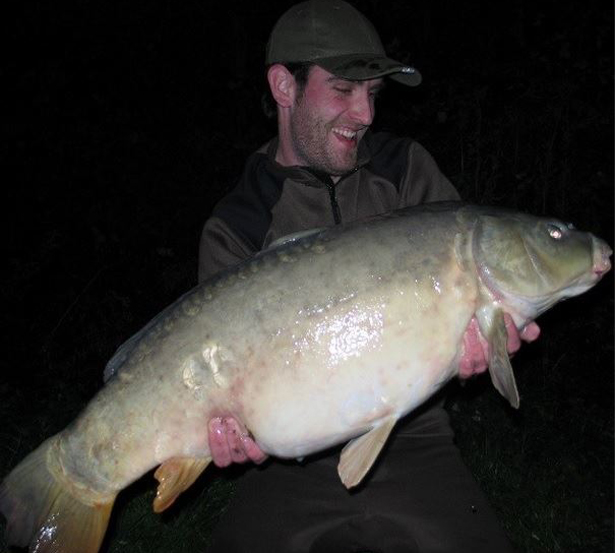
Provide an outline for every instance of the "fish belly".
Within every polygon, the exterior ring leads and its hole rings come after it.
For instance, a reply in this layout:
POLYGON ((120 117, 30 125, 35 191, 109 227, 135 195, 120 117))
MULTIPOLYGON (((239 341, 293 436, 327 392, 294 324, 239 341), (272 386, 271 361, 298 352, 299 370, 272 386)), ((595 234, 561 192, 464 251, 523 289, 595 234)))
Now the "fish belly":
POLYGON ((461 293, 472 286, 452 270, 440 278, 439 291, 422 283, 413 289, 393 287, 393 293, 357 294, 356 301, 343 303, 319 318, 306 319, 272 342, 258 365, 264 368, 256 377, 245 379, 242 416, 261 447, 270 454, 282 457, 301 457, 361 434, 392 415, 398 419, 420 405, 456 374, 463 334, 473 314, 475 297, 472 293, 461 293))

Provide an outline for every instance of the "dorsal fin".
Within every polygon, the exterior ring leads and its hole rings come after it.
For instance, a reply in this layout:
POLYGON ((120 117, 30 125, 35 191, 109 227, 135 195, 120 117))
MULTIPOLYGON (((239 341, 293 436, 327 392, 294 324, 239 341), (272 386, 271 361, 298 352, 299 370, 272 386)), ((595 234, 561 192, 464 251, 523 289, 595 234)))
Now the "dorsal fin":
POLYGON ((317 234, 327 229, 325 227, 321 227, 297 232, 286 235, 275 240, 270 243, 264 251, 271 250, 290 243, 295 242, 301 239, 317 234))
POLYGON ((153 318, 143 327, 121 345, 117 349, 106 365, 103 374, 103 380, 105 383, 119 372, 122 366, 133 353, 140 343, 151 330, 169 316, 172 311, 189 295, 193 293, 195 289, 192 289, 184 294, 177 300, 168 306, 153 318))

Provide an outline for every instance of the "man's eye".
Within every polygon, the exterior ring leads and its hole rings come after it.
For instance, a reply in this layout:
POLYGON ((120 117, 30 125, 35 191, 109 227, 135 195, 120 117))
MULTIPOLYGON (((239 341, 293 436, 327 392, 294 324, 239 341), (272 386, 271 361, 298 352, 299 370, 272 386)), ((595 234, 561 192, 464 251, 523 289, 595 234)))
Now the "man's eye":
POLYGON ((352 90, 348 88, 344 88, 336 87, 335 90, 345 95, 351 94, 352 90))

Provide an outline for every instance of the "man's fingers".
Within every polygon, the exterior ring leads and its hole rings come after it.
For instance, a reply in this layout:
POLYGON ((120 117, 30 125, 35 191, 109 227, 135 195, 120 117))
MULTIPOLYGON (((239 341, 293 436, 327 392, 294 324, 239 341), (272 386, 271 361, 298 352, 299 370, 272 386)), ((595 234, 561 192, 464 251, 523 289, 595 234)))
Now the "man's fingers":
POLYGON ((222 468, 234 463, 244 463, 249 460, 257 464, 262 463, 268 456, 261 450, 245 428, 240 422, 233 418, 225 418, 217 417, 210 420, 208 424, 208 440, 213 461, 215 465, 222 468))
POLYGON ((247 435, 246 431, 235 419, 229 418, 225 418, 224 421, 229 449, 232 462, 239 463, 247 462, 248 458, 244 450, 242 436, 247 435))
POLYGON ((538 325, 534 322, 529 322, 522 330, 520 334, 521 340, 528 342, 532 342, 538 338, 540 334, 540 329, 538 325))
POLYGON ((230 449, 227 441, 226 430, 222 418, 219 417, 211 419, 208 426, 209 430, 208 434, 208 438, 210 450, 214 464, 219 467, 227 467, 231 462, 231 458, 230 449))
POLYGON ((231 453, 234 462, 244 462, 249 460, 257 464, 259 464, 265 460, 267 456, 258 446, 254 441, 245 427, 238 421, 234 419, 224 419, 229 437, 229 445, 231 448, 231 453))
POLYGON ((481 336, 477 320, 473 316, 463 336, 463 349, 459 367, 459 376, 462 378, 467 378, 485 371, 487 367, 488 348, 486 342, 481 336))
MULTIPOLYGON (((463 348, 459 366, 459 376, 462 378, 467 378, 473 375, 478 374, 486 370, 489 357, 489 345, 481 333, 477 320, 473 317, 467 327, 463 337, 463 348)), ((507 334, 507 350, 510 356, 520 349, 522 341, 530 342, 538 338, 540 330, 537 324, 533 321, 529 323, 519 332, 512 318, 509 314, 505 313, 504 316, 507 334)))
POLYGON ((243 447, 246 454, 250 460, 256 464, 262 463, 267 457, 267 456, 258 446, 250 436, 242 436, 243 447))
POLYGON ((508 335, 507 346, 508 353, 511 354, 519 350, 521 346, 521 341, 531 342, 537 339, 540 334, 540 327, 533 321, 529 322, 521 331, 518 330, 511 317, 509 314, 505 314, 505 322, 508 335))
POLYGON ((507 350, 509 354, 515 353, 520 349, 521 345, 521 341, 519 332, 511 316, 505 312, 504 317, 507 333, 507 350))

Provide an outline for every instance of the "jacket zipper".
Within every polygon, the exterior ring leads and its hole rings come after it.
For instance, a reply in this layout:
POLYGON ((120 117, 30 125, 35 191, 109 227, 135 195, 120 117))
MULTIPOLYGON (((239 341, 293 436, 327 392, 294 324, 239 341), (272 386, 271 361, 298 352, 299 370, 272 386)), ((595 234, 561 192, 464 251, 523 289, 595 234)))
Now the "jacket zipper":
POLYGON ((325 184, 328 190, 329 194, 330 202, 333 214, 335 224, 337 225, 342 223, 340 208, 336 198, 335 188, 335 184, 329 180, 325 184))
POLYGON ((344 175, 335 184, 329 176, 325 179, 323 181, 327 188, 329 193, 331 207, 333 212, 334 221, 336 225, 341 224, 342 222, 341 211, 338 203, 336 197, 336 186, 343 180, 358 171, 360 167, 356 166, 353 170, 344 175))
POLYGON ((330 176, 322 172, 307 168, 305 169, 326 186, 328 192, 335 225, 338 225, 342 223, 341 211, 336 196, 336 186, 343 180, 359 170, 360 166, 356 166, 353 170, 344 175, 335 184, 330 176))

